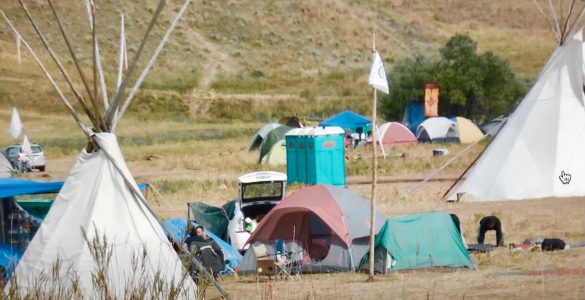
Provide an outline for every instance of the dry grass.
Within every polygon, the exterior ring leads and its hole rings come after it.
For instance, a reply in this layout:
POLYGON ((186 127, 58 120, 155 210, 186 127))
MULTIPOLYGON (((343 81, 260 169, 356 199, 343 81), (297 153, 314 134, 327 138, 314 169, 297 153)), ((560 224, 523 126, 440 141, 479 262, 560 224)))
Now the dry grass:
MULTIPOLYGON (((502 0, 475 2, 457 0, 425 1, 360 1, 348 3, 343 1, 301 2, 276 1, 254 5, 242 0, 230 1, 228 5, 215 1, 200 0, 193 2, 143 86, 145 93, 139 97, 161 96, 170 91, 177 92, 184 103, 188 103, 193 95, 199 100, 213 86, 218 95, 235 94, 246 94, 253 97, 259 93, 272 95, 283 94, 310 98, 320 96, 352 99, 368 95, 365 75, 370 64, 370 34, 373 25, 377 35, 377 46, 389 65, 416 52, 433 53, 453 34, 463 32, 469 33, 478 43, 480 51, 490 50, 510 60, 515 70, 526 76, 535 76, 555 45, 545 20, 538 13, 532 1, 508 1, 502 0)), ((55 95, 35 65, 27 52, 23 56, 23 64, 17 64, 14 36, 1 21, 0 29, 0 103, 39 107, 55 112, 55 95)), ((100 29, 100 40, 108 82, 112 85, 115 80, 117 52, 119 13, 125 13, 130 56, 136 51, 139 37, 146 27, 157 1, 108 1, 99 3, 97 23, 100 29)), ((81 14, 65 14, 65 22, 79 56, 89 75, 91 37, 87 33, 84 5, 71 0, 56 4, 59 11, 81 11, 81 14)), ((66 57, 65 46, 60 40, 46 3, 33 1, 28 5, 57 52, 66 57)), ((31 27, 15 2, 5 2, 0 7, 11 17, 26 39, 30 41, 47 62, 48 58, 35 38, 31 27)), ((154 36, 147 45, 145 58, 152 50, 155 42, 171 19, 172 11, 180 4, 169 3, 171 9, 167 9, 154 30, 154 36)), ((138 64, 146 63, 144 57, 138 64)))

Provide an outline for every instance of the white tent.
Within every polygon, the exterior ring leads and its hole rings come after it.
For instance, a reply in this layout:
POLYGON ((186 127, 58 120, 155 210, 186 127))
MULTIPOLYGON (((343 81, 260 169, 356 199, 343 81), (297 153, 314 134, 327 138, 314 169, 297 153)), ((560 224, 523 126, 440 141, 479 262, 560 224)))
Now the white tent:
POLYGON ((585 107, 583 86, 584 59, 582 31, 566 38, 564 43, 555 51, 541 72, 537 81, 513 114, 509 118, 506 124, 476 163, 463 183, 449 198, 455 200, 457 193, 466 193, 466 199, 471 201, 514 200, 531 198, 585 196, 585 107))
MULTIPOLYGON (((29 50, 90 142, 80 155, 46 217, 19 262, 5 291, 16 288, 19 296, 45 299, 50 298, 71 298, 78 293, 85 299, 117 299, 138 297, 151 298, 195 299, 197 290, 195 285, 167 237, 158 219, 149 208, 127 167, 114 134, 116 126, 190 1, 186 0, 169 26, 126 98, 122 100, 143 47, 153 26, 149 26, 123 80, 119 82, 112 98, 108 97, 94 26, 90 25, 90 32, 94 35, 93 52, 97 54, 92 67, 98 74, 99 92, 87 90, 88 100, 77 90, 63 64, 55 54, 23 2, 19 2, 38 35, 75 97, 89 119, 90 125, 85 124, 35 52, 0 8, 0 14, 29 50), (91 95, 100 95, 100 100, 91 95), (88 109, 90 102, 94 109, 88 109)), ((92 1, 86 1, 89 23, 93 24, 95 9, 92 1)), ((154 24, 166 4, 162 0, 149 23, 154 24)), ((56 23, 62 27, 57 11, 53 10, 56 23)), ((64 40, 69 40, 66 31, 61 28, 61 34, 64 40)), ((78 64, 76 57, 72 53, 71 58, 78 64)))
POLYGON ((433 117, 426 120, 420 124, 417 128, 416 136, 419 141, 425 142, 438 141, 442 142, 449 141, 457 141, 457 133, 455 127, 455 123, 449 119, 444 117, 433 117))
POLYGON ((97 133, 93 137, 101 149, 92 153, 83 150, 49 212, 24 254, 15 271, 20 289, 36 289, 35 281, 42 272, 49 272, 57 260, 61 261, 60 281, 68 283, 78 279, 86 294, 97 296, 92 283, 92 278, 103 265, 108 271, 106 280, 112 295, 123 296, 127 286, 151 286, 156 272, 168 283, 190 285, 190 290, 195 291, 191 277, 183 278, 184 272, 181 262, 156 218, 136 196, 139 191, 126 165, 115 136, 109 133, 97 133), (101 245, 107 250, 112 252, 111 261, 101 264, 93 257, 97 252, 88 241, 95 241, 105 236, 108 245, 101 245), (143 250, 147 252, 146 257, 142 257, 143 250))

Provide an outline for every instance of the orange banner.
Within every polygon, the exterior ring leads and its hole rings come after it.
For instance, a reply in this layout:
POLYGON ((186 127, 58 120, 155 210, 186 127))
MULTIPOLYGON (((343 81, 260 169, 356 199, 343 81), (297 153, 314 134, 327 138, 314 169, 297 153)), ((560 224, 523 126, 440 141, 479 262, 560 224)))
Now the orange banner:
POLYGON ((438 115, 439 92, 439 85, 434 83, 426 83, 425 86, 425 94, 424 109, 424 113, 425 117, 437 117, 438 115))

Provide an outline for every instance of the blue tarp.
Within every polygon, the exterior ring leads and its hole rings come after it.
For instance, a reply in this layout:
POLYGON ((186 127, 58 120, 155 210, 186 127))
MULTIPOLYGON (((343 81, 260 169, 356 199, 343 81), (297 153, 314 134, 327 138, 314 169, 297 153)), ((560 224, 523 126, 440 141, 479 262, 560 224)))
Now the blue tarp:
POLYGON ((404 114, 403 124, 408 128, 416 135, 416 131, 419 124, 425 121, 424 110, 424 106, 422 102, 418 101, 411 101, 407 103, 404 114))
POLYGON ((11 178, 4 178, 0 180, 0 198, 5 198, 12 197, 20 195, 43 194, 47 194, 58 193, 63 185, 64 182, 60 181, 52 182, 41 182, 23 179, 11 178))
MULTIPOLYGON (((10 178, 2 178, 0 181, 0 198, 7 198, 22 195, 45 194, 49 194, 58 193, 62 187, 64 183, 63 181, 45 182, 35 181, 26 179, 10 178)), ((147 184, 143 183, 139 183, 138 186, 142 192, 146 188, 147 184)))
MULTIPOLYGON (((241 254, 229 244, 205 228, 205 232, 220 246, 223 251, 224 255, 224 259, 227 263, 225 264, 233 270, 236 270, 243 258, 241 254)), ((163 226, 168 234, 172 234, 173 238, 179 241, 184 241, 187 236, 186 230, 187 224, 187 220, 180 218, 173 218, 163 222, 163 226)), ((198 226, 198 223, 192 222, 192 226, 198 226)), ((223 270, 224 273, 228 270, 223 270)))
POLYGON ((344 129, 349 129, 355 133, 357 128, 362 127, 364 133, 369 132, 371 124, 371 120, 365 117, 351 111, 344 111, 334 116, 324 120, 319 124, 322 126, 338 126, 344 129))

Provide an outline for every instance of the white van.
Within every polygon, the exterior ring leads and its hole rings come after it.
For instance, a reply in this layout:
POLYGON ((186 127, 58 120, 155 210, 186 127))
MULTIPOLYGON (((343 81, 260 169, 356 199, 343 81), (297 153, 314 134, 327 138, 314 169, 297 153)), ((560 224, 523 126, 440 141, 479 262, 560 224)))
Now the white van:
POLYGON ((265 215, 284 198, 287 178, 286 174, 272 171, 263 171, 246 174, 238 178, 239 182, 239 195, 238 199, 234 201, 234 214, 229 220, 227 232, 228 241, 233 247, 242 252, 248 249, 244 247, 249 237, 251 232, 255 229, 255 225, 260 222, 265 215))

